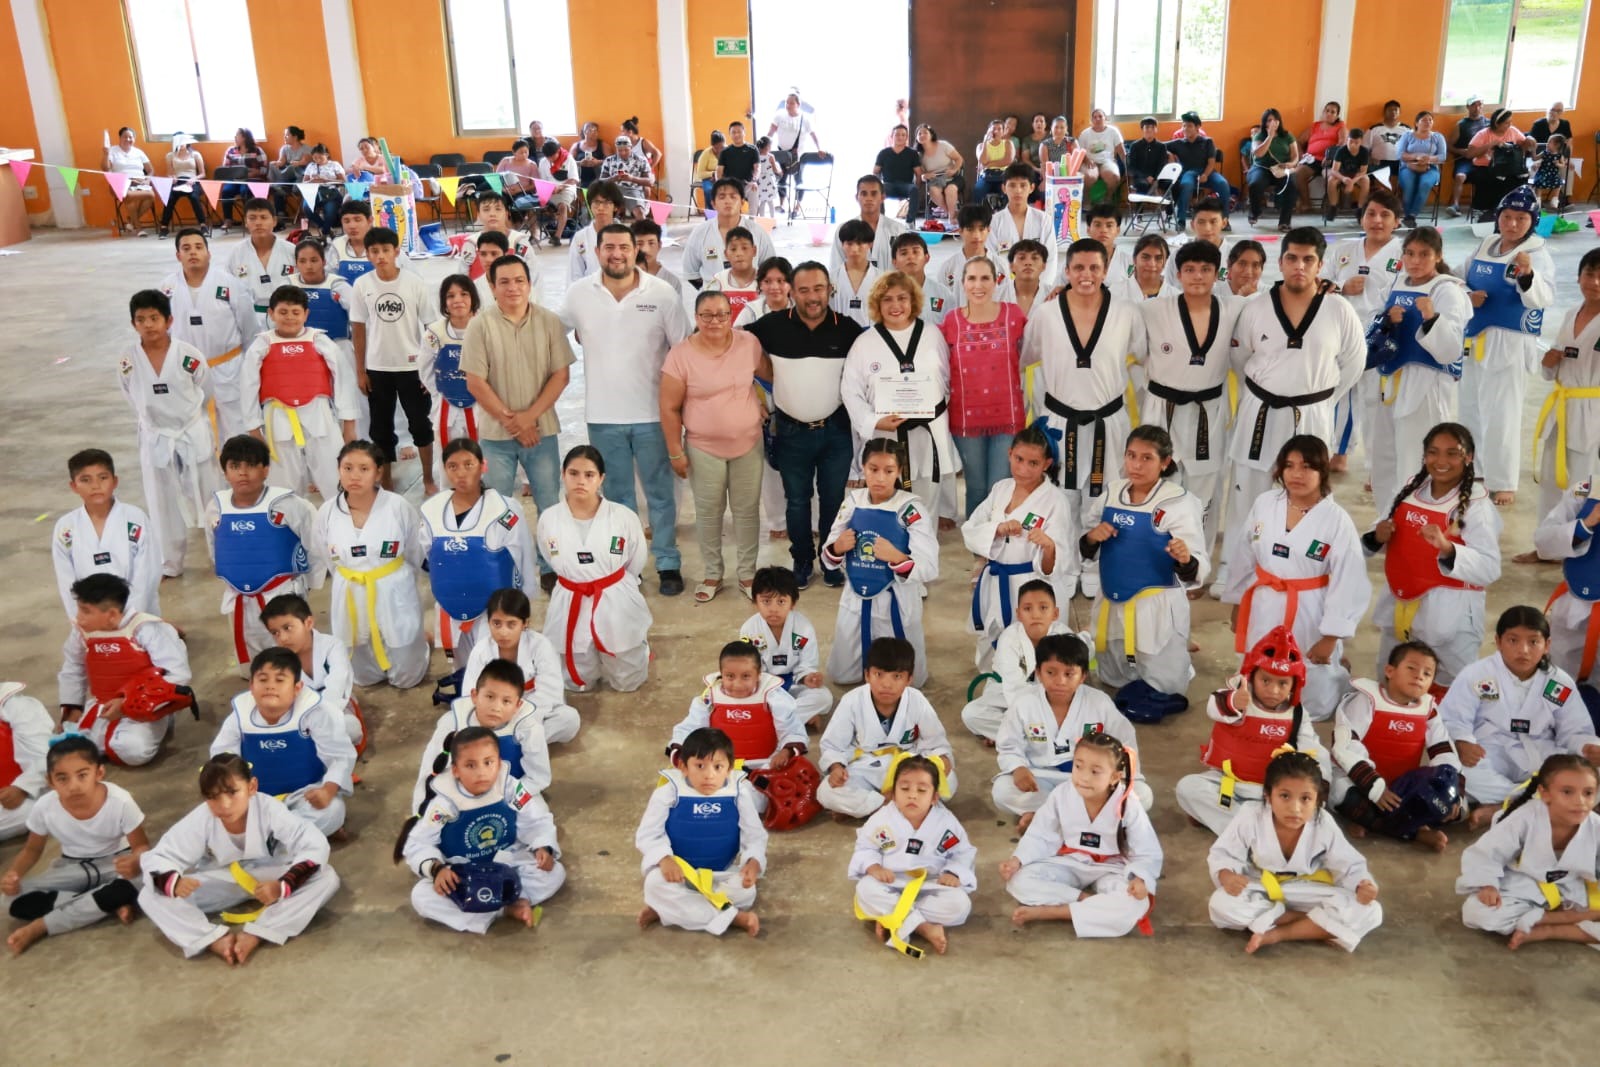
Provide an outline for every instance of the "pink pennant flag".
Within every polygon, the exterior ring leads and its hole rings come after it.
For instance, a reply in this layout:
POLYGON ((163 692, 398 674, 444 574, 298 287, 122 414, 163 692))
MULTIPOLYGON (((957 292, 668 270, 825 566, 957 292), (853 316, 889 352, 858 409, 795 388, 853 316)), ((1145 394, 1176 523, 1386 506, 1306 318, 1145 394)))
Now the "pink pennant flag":
POLYGON ((11 160, 9 164, 19 185, 25 184, 27 180, 33 164, 29 161, 11 160))
POLYGON ((663 225, 670 214, 672 205, 665 202, 647 201, 651 216, 658 226, 663 225))
POLYGON ((556 187, 555 183, 540 179, 535 179, 534 184, 536 193, 541 204, 547 203, 554 192, 556 187))
POLYGON ((126 174, 115 172, 104 172, 104 176, 116 199, 120 201, 124 199, 129 185, 130 177, 126 174))
POLYGON ((212 180, 203 180, 198 183, 213 207, 218 207, 223 182, 212 180))
POLYGON ((772 218, 761 216, 752 216, 755 222, 763 228, 769 234, 774 231, 776 220, 772 218))
POLYGON ((173 185, 173 179, 165 177, 154 176, 150 179, 154 192, 163 205, 167 204, 173 185))
POLYGON ((269 183, 263 182, 247 182, 246 184, 253 197, 266 199, 269 194, 269 183))

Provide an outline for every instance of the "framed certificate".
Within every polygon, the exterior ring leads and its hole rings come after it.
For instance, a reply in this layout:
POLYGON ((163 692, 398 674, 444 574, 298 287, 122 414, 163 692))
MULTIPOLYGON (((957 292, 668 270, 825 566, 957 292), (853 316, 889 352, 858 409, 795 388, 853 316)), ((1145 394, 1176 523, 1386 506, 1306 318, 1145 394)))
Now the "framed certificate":
POLYGON ((933 374, 929 373, 890 373, 877 377, 874 397, 876 414, 880 416, 893 416, 930 419, 934 417, 939 402, 943 400, 933 374))

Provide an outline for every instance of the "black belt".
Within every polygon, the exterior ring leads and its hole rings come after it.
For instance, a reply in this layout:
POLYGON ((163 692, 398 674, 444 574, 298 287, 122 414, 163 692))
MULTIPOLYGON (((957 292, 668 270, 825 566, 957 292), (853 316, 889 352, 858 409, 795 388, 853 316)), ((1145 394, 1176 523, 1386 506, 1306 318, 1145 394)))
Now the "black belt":
POLYGON ((810 430, 824 429, 839 413, 842 409, 842 405, 823 419, 811 421, 798 419, 779 409, 774 408, 774 415, 798 427, 810 430))
POLYGON ((1166 401, 1166 427, 1170 431, 1174 410, 1177 405, 1190 404, 1200 405, 1198 413, 1197 435, 1194 458, 1198 461, 1210 460, 1209 418, 1203 403, 1219 398, 1225 387, 1221 384, 1204 390, 1179 390, 1149 379, 1146 386, 1151 394, 1166 401))
MULTIPOLYGON (((896 436, 905 456, 906 471, 901 480, 901 487, 909 492, 912 480, 910 469, 909 430, 922 429, 928 433, 932 450, 932 482, 937 483, 941 480, 942 472, 937 439, 934 435, 931 427, 935 419, 944 415, 948 409, 947 401, 940 400, 937 404, 933 418, 906 419, 896 428, 896 436)), ((931 502, 923 501, 931 507, 935 505, 931 502)))
POLYGON ((1044 398, 1045 408, 1067 422, 1061 446, 1061 462, 1064 480, 1063 488, 1074 491, 1078 489, 1076 464, 1077 428, 1094 423, 1093 451, 1090 477, 1089 493, 1091 497, 1100 495, 1104 487, 1105 440, 1105 419, 1123 408, 1124 400, 1121 395, 1099 409, 1086 411, 1069 407, 1047 392, 1044 398))
POLYGON ((1252 460, 1259 460, 1264 437, 1267 415, 1271 409, 1294 408, 1295 429, 1298 429, 1300 407, 1328 400, 1334 395, 1336 389, 1330 388, 1310 393, 1290 396, 1283 396, 1271 393, 1246 376, 1244 380, 1247 387, 1261 402, 1253 428, 1248 458, 1252 460))

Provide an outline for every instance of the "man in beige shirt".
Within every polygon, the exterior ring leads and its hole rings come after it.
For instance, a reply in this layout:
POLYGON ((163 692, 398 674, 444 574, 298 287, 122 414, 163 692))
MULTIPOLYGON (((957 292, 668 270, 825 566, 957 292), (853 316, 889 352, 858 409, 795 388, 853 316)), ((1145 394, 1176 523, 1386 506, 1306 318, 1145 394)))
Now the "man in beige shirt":
MULTIPOLYGON (((474 317, 465 334, 460 367, 484 417, 479 420, 480 443, 489 466, 487 484, 508 498, 513 494, 517 466, 522 466, 540 513, 558 503, 560 486, 559 423, 554 406, 570 379, 569 367, 575 360, 559 316, 531 301, 528 265, 516 255, 503 255, 489 266, 488 276, 496 302, 474 317)), ((542 579, 554 579, 547 571, 542 579)))

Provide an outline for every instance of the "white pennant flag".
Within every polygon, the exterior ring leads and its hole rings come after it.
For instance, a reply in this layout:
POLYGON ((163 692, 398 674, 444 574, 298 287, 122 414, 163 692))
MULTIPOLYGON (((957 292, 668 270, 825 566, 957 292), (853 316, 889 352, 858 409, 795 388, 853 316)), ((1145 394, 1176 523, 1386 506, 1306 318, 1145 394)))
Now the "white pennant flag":
POLYGON ((304 182, 296 184, 305 206, 308 210, 314 209, 317 199, 318 191, 320 187, 318 183, 304 182))

